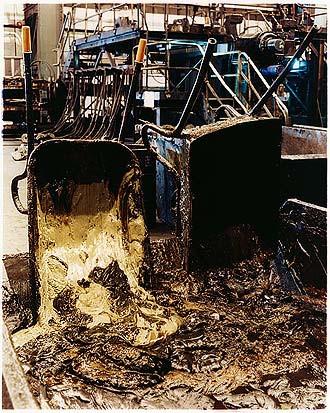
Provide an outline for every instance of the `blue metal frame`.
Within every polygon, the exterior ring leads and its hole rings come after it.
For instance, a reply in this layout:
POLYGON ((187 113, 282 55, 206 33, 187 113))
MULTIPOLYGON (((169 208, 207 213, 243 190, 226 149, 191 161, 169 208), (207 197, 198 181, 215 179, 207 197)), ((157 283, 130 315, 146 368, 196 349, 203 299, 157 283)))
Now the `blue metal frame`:
POLYGON ((78 52, 98 48, 120 42, 135 40, 139 39, 141 36, 141 30, 133 30, 117 34, 112 31, 108 31, 93 35, 86 38, 81 39, 77 39, 74 44, 74 50, 78 52))

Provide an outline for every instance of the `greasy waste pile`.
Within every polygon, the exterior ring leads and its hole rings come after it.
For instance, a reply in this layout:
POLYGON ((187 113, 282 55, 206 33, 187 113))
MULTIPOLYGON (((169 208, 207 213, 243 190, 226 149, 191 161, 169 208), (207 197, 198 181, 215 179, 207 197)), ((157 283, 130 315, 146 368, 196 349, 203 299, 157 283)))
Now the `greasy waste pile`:
MULTIPOLYGON (((307 296, 284 292, 277 274, 272 265, 272 255, 261 253, 252 259, 243 261, 229 267, 201 273, 188 274, 183 271, 165 272, 155 275, 152 289, 148 291, 164 314, 173 314, 182 321, 177 330, 148 345, 135 345, 130 339, 124 325, 109 322, 92 325, 70 322, 40 333, 36 338, 32 337, 23 344, 17 344, 18 354, 34 394, 43 406, 54 408, 205 408, 224 409, 247 408, 325 408, 326 386, 326 299, 324 290, 308 289, 307 296)), ((62 309, 68 318, 72 309, 70 300, 63 299, 62 309)), ((121 272, 113 268, 113 278, 121 272)), ((129 292, 131 286, 124 284, 129 292)), ((116 291, 112 284, 112 292, 116 291)))
MULTIPOLYGON (((90 328, 109 323, 116 326, 117 330, 124 328, 127 341, 134 345, 143 345, 150 344, 176 331, 182 320, 170 309, 165 309, 158 305, 153 296, 140 285, 141 274, 144 266, 144 247, 146 232, 142 213, 137 206, 138 201, 135 196, 114 195, 108 182, 87 184, 67 185, 66 191, 70 193, 71 210, 58 212, 48 187, 42 194, 37 204, 39 237, 36 245, 35 258, 40 284, 40 307, 38 313, 38 322, 31 328, 17 332, 13 338, 15 346, 20 346, 44 333, 55 334, 58 329, 73 325, 90 328), (126 211, 124 220, 121 212, 122 208, 126 211), (126 199, 125 207, 121 204, 126 199)), ((120 188, 133 177, 130 169, 124 177, 120 188)))
MULTIPOLYGON (((150 242, 143 217, 138 160, 111 165, 98 152, 89 169, 75 171, 81 164, 79 154, 74 157, 76 164, 57 169, 58 163, 54 164, 55 175, 40 163, 33 186, 35 195, 30 244, 30 255, 39 284, 40 303, 37 323, 30 328, 18 328, 12 337, 18 356, 33 392, 43 408, 304 408, 321 408, 325 406, 326 344, 326 297, 323 289, 308 289, 306 296, 286 292, 273 264, 274 256, 270 253, 260 252, 250 259, 211 271, 199 271, 188 273, 168 264, 181 261, 175 254, 175 238, 150 242), (95 166, 100 169, 100 176, 91 176, 95 166)), ((119 145, 118 151, 128 151, 119 145)))

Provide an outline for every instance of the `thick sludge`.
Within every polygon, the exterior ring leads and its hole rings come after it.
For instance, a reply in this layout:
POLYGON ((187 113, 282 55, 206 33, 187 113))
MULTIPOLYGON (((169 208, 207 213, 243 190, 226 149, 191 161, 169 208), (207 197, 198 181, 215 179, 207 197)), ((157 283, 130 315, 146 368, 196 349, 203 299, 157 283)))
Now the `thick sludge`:
POLYGON ((158 275, 152 293, 158 303, 165 308, 173 308, 184 321, 182 327, 174 334, 152 345, 141 347, 131 346, 127 340, 129 333, 125 325, 120 332, 120 325, 103 324, 90 329, 77 325, 40 336, 17 350, 34 393, 39 400, 45 401, 53 408, 203 408, 225 409, 246 408, 325 408, 326 390, 326 291, 318 289, 309 289, 307 295, 299 295, 283 291, 278 277, 272 266, 272 255, 261 253, 253 259, 243 261, 230 267, 204 273, 166 272, 158 275))

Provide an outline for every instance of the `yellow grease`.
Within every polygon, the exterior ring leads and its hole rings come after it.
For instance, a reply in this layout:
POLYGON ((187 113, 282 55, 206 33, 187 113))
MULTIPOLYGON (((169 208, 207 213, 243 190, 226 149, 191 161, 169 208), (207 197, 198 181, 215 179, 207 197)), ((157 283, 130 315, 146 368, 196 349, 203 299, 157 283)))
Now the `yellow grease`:
MULTIPOLYGON (((37 324, 29 329, 17 332, 13 337, 15 346, 19 347, 41 334, 61 326, 60 318, 53 307, 53 300, 68 285, 79 295, 75 305, 83 313, 93 317, 88 327, 106 323, 116 323, 123 322, 129 317, 136 327, 136 333, 132 345, 148 345, 176 331, 183 320, 172 311, 166 316, 163 308, 156 303, 154 297, 139 285, 139 276, 144 260, 144 250, 143 246, 147 233, 142 213, 134 202, 133 197, 128 196, 127 208, 136 211, 127 223, 127 230, 125 234, 120 216, 120 195, 114 200, 113 194, 109 193, 108 183, 94 183, 77 186, 73 195, 71 212, 67 214, 56 214, 47 208, 42 208, 38 201, 38 219, 39 241, 36 251, 36 259, 40 280, 40 290, 41 302, 37 324), (117 261, 120 268, 125 274, 134 297, 122 313, 118 313, 114 302, 109 295, 109 291, 103 285, 90 281, 89 287, 78 286, 77 280, 87 279, 94 267, 106 268, 112 261, 117 261)), ((52 202, 47 191, 47 199, 44 205, 51 205, 52 202)), ((128 175, 122 181, 129 180, 128 175)))

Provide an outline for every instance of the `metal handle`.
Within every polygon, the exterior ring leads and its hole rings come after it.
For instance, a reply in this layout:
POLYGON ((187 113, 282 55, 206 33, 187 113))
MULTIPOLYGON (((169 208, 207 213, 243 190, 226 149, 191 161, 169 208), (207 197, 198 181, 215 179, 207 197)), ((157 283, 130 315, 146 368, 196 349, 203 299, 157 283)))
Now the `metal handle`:
POLYGON ((31 42, 30 27, 28 26, 23 26, 22 29, 22 48, 23 54, 26 53, 31 53, 31 42))
POLYGON ((27 177, 27 169, 25 168, 24 172, 20 175, 14 177, 11 183, 11 192, 13 201, 16 208, 19 212, 26 215, 28 214, 28 210, 22 204, 19 197, 18 183, 27 177))

